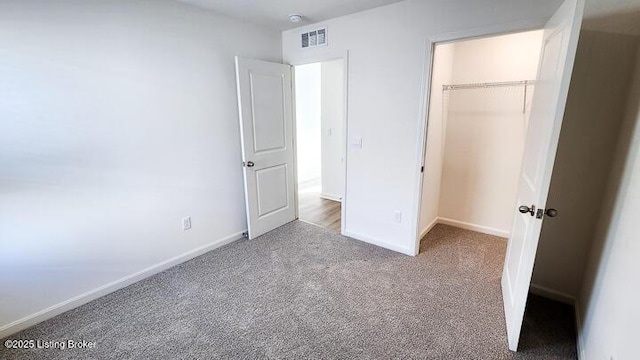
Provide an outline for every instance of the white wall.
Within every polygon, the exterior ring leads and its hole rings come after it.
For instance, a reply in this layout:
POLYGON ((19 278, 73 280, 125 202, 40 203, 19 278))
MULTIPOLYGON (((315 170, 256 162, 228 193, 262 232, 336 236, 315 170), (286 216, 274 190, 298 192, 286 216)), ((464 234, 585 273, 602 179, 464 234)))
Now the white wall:
POLYGON ((297 169, 298 183, 302 183, 321 179, 321 174, 321 74, 322 68, 320 63, 313 63, 297 66, 295 68, 296 127, 297 169))
POLYGON ((494 31, 499 24, 514 29, 541 26, 559 6, 561 0, 546 0, 533 2, 525 0, 473 0, 457 1, 437 0, 431 1, 408 0, 397 3, 283 32, 283 57, 286 62, 305 63, 349 52, 348 84, 348 138, 362 137, 362 148, 349 147, 347 153, 346 235, 409 254, 415 254, 415 234, 418 218, 418 162, 422 151, 420 129, 423 95, 423 77, 426 65, 426 41, 437 34, 461 31, 494 31), (299 44, 300 32, 318 26, 328 26, 328 46, 301 50, 299 44), (395 211, 402 212, 402 222, 394 223, 395 211))
POLYGON ((583 359, 637 359, 638 325, 640 321, 638 306, 640 302, 640 240, 640 228, 638 224, 638 215, 640 211, 640 50, 635 57, 636 67, 626 109, 626 114, 618 142, 617 154, 612 168, 605 200, 595 232, 595 236, 584 278, 584 282, 579 298, 580 321, 582 326, 580 330, 583 359))
MULTIPOLYGON (((446 115, 442 178, 442 185, 439 203, 439 216, 444 221, 507 237, 510 233, 513 218, 530 105, 534 88, 529 86, 527 93, 527 110, 523 112, 525 92, 523 86, 447 91, 444 97, 446 115)), ((453 84, 486 83, 526 80, 536 80, 542 37, 542 30, 454 43, 456 53, 453 58, 452 79, 453 84)))
POLYGON ((4 0, 0 4, 0 200, 0 338, 20 327, 19 320, 107 285, 158 264, 216 243, 237 239, 246 227, 234 66, 234 55, 277 61, 281 59, 280 33, 218 16, 210 12, 171 1, 4 0), (183 233, 181 217, 191 216, 193 228, 183 233))
POLYGON ((637 41, 636 37, 599 32, 581 31, 572 78, 548 197, 547 206, 558 209, 559 217, 544 219, 532 281, 536 285, 559 292, 570 298, 578 297, 586 262, 600 212, 623 121, 628 90, 635 63, 637 41))
POLYGON ((344 133, 344 67, 342 59, 321 62, 321 124, 321 161, 322 165, 321 176, 321 196, 333 200, 338 200, 342 199, 344 173, 343 158, 345 144, 344 133))
POLYGON ((442 165, 444 146, 445 129, 443 125, 443 94, 442 87, 446 84, 452 84, 452 74, 455 43, 449 44, 440 44, 435 47, 433 61, 427 134, 424 159, 425 169, 423 175, 420 221, 420 236, 423 237, 435 223, 438 217, 441 185, 442 165))
POLYGON ((537 30, 464 41, 455 43, 456 49, 452 79, 455 84, 512 81, 536 78, 542 42, 542 30, 537 30))

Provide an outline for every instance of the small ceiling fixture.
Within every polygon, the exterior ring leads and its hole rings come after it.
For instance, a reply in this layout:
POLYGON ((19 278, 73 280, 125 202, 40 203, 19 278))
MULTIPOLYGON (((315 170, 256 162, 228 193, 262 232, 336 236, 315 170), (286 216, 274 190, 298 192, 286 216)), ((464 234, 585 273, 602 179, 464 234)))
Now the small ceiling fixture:
POLYGON ((303 18, 303 16, 299 14, 294 14, 296 13, 288 15, 288 17, 289 21, 293 23, 297 23, 301 21, 303 18))

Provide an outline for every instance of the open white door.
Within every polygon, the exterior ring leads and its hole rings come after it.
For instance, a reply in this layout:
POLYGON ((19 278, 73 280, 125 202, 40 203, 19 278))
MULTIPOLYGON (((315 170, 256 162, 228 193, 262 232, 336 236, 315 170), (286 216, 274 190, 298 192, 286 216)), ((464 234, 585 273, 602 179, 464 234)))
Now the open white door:
POLYGON ((282 64, 236 57, 236 70, 245 190, 249 239, 252 239, 296 219, 294 180, 294 163, 291 66, 282 64))
POLYGON ((526 142, 518 193, 518 209, 509 241, 502 277, 502 289, 509 347, 513 351, 517 350, 539 238, 541 230, 560 131, 562 123, 583 13, 584 0, 566 0, 545 26, 541 55, 526 142))

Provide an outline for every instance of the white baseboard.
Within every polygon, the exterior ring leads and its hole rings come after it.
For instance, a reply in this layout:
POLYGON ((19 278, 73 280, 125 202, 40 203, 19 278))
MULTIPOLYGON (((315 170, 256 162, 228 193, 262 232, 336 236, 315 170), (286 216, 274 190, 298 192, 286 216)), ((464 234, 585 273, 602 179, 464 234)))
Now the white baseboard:
POLYGON ((174 266, 192 259, 198 256, 232 242, 243 238, 243 231, 231 235, 164 261, 137 272, 64 301, 0 327, 0 339, 8 336, 32 326, 36 324, 54 317, 62 313, 75 308, 146 278, 161 272, 174 266))
POLYGON ((436 224, 437 226, 439 218, 437 216, 425 229, 421 231, 420 235, 420 239, 423 239, 425 235, 431 231, 436 224))
POLYGON ((576 300, 572 295, 562 292, 543 286, 531 283, 529 291, 530 293, 554 300, 565 304, 574 305, 576 300))
POLYGON ((508 238, 510 234, 510 231, 493 228, 479 225, 465 222, 447 218, 439 217, 438 219, 438 223, 452 226, 460 228, 474 231, 482 233, 501 237, 508 238))
POLYGON ((354 239, 381 247, 390 250, 414 257, 415 254, 407 248, 399 245, 387 242, 356 233, 349 231, 345 230, 343 235, 354 239))
POLYGON ((581 317, 580 304, 577 299, 574 303, 575 316, 576 322, 576 340, 578 360, 586 360, 584 341, 582 335, 582 322, 581 317))
POLYGON ((322 192, 318 195, 322 198, 329 200, 340 202, 342 202, 342 198, 340 195, 323 193, 322 192))

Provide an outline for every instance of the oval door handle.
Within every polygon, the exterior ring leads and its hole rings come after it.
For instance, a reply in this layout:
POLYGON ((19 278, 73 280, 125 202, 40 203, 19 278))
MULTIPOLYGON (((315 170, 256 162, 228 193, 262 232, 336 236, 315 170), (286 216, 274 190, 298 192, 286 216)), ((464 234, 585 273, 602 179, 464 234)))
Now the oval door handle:
POLYGON ((530 207, 523 205, 518 208, 519 212, 524 214, 526 213, 530 213, 531 217, 535 215, 535 205, 531 205, 531 207, 530 207))
POLYGON ((255 164, 253 163, 255 162, 249 161, 246 163, 246 166, 250 168, 253 167, 254 167, 255 164))
POLYGON ((550 208, 545 210, 545 215, 549 217, 556 217, 558 215, 558 211, 556 209, 550 208))

